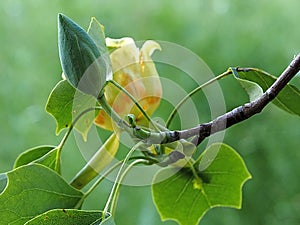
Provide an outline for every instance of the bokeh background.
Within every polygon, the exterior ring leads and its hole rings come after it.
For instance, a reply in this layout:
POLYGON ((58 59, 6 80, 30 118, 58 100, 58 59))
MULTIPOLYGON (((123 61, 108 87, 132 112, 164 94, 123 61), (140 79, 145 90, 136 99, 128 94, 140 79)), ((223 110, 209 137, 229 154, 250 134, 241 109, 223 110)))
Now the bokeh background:
MULTIPOLYGON (((66 1, 54 0, 50 1, 28 0, 1 0, 0 5, 0 168, 0 173, 10 170, 17 155, 28 148, 43 144, 57 144, 62 136, 55 137, 55 122, 44 110, 45 103, 51 90, 60 79, 61 70, 58 57, 57 38, 57 13, 62 12, 84 27, 88 27, 91 16, 95 16, 105 25, 107 36, 117 38, 125 36, 133 36, 136 40, 155 39, 173 42, 190 49, 204 59, 216 76, 231 66, 251 66, 261 68, 277 76, 300 50, 299 8, 300 2, 296 0, 250 0, 246 1, 234 0, 189 0, 185 1, 175 0, 156 1, 150 0, 138 1, 132 0, 122 1, 88 0, 84 1, 78 0, 66 1)), ((272 106, 268 106, 263 113, 243 123, 229 129, 225 136, 225 142, 235 148, 243 157, 253 177, 244 187, 242 210, 219 208, 209 211, 200 224, 239 225, 265 225, 300 224, 300 140, 300 117, 290 115, 272 106)), ((116 223, 122 225, 157 225, 161 224, 176 225, 173 221, 161 222, 153 204, 149 187, 122 187, 117 212, 116 223)), ((66 179, 70 179, 84 163, 72 136, 67 145, 63 156, 64 166, 63 171, 66 179)), ((228 110, 248 100, 239 85, 230 78, 221 82, 228 110)), ((100 185, 84 206, 88 209, 101 209, 112 184, 107 181, 100 185)), ((295 80, 299 87, 300 81, 295 80)))

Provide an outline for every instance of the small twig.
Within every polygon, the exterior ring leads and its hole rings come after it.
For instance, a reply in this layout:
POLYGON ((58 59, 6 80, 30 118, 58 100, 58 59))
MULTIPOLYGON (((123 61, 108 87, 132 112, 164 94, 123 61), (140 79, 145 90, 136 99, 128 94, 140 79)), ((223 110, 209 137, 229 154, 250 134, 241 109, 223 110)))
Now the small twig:
POLYGON ((180 107, 189 99, 195 94, 197 93, 204 88, 209 85, 218 80, 222 79, 227 76, 231 73, 231 70, 229 68, 228 70, 214 78, 210 80, 199 86, 193 90, 180 101, 175 107, 169 116, 166 123, 166 127, 167 129, 174 118, 176 114, 177 114, 180 107))

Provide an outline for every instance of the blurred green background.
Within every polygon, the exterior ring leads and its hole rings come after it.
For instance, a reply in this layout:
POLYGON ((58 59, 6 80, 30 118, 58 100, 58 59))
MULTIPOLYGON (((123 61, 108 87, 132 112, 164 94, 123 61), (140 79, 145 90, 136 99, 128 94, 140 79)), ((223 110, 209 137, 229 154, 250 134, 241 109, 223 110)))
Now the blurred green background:
MULTIPOLYGON (((58 57, 57 38, 57 13, 62 12, 84 27, 88 26, 91 16, 94 16, 105 25, 107 36, 117 38, 125 36, 133 36, 136 40, 153 39, 174 42, 190 49, 204 59, 216 75, 224 71, 230 66, 251 66, 263 69, 277 76, 300 50, 300 39, 299 16, 300 0, 251 0, 247 1, 233 0, 191 0, 183 1, 175 0, 155 1, 151 0, 137 1, 74 0, 70 1, 8 0, 1 0, 0 5, 0 101, 1 106, 0 115, 1 126, 0 133, 0 173, 11 169, 17 155, 28 148, 42 144, 57 144, 61 138, 55 136, 55 122, 43 109, 51 89, 60 79, 61 70, 58 57)), ((265 225, 300 224, 300 180, 299 117, 289 115, 273 106, 268 106, 263 113, 243 123, 229 129, 226 133, 225 142, 235 148, 243 157, 253 177, 244 187, 242 210, 220 208, 209 211, 205 216, 201 224, 238 225, 265 225)), ((156 225, 161 224, 176 225, 172 221, 161 223, 153 204, 149 187, 123 187, 119 201, 116 222, 120 225, 156 225)), ((64 152, 64 172, 67 179, 71 178, 84 163, 72 136, 64 152)), ((246 95, 231 78, 221 82, 228 109, 247 101, 246 95)), ((105 202, 111 186, 111 182, 104 182, 88 201, 84 208, 100 209, 105 202)))

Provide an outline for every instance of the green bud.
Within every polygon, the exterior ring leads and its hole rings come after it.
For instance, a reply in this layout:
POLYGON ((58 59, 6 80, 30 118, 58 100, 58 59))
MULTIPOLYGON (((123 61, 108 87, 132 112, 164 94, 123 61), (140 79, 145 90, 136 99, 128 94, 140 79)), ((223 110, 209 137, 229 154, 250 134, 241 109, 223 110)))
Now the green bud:
POLYGON ((106 81, 106 74, 109 73, 107 63, 102 56, 95 43, 85 30, 70 19, 64 15, 60 14, 58 16, 58 43, 60 60, 64 75, 71 85, 84 93, 98 97, 106 81))

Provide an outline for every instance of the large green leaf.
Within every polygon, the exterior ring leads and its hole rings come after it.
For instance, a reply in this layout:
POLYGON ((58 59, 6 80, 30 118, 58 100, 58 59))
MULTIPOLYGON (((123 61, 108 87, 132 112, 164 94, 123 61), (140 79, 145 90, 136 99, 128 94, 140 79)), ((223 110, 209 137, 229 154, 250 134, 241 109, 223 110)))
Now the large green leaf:
POLYGON ((58 36, 59 56, 63 71, 67 80, 72 86, 86 94, 92 95, 97 98, 104 85, 106 81, 106 71, 107 67, 106 63, 101 56, 102 53, 99 50, 97 46, 89 34, 77 24, 69 18, 64 15, 60 14, 58 16, 58 36))
MULTIPOLYGON (((50 95, 47 102, 46 107, 46 111, 55 118, 57 126, 56 131, 57 135, 63 128, 69 128, 76 117, 77 117, 84 111, 95 106, 96 103, 94 98, 88 95, 76 91, 66 80, 62 80, 55 86, 50 95)), ((83 138, 86 140, 88 132, 94 120, 95 116, 95 112, 91 111, 86 113, 79 119, 75 125, 75 129, 82 134, 83 138)))
POLYGON ((74 208, 81 201, 83 194, 69 185, 62 177, 52 170, 42 165, 36 164, 30 164, 25 166, 22 166, 7 173, 8 182, 6 187, 0 196, 0 216, 1 220, 0 224, 8 224, 21 225, 38 215, 39 215, 51 209, 62 208, 74 208))
POLYGON ((197 225, 207 210, 220 206, 237 208, 241 208, 242 196, 242 186, 251 177, 242 159, 235 150, 224 144, 214 144, 206 149, 194 165, 196 175, 188 168, 182 168, 179 172, 174 172, 174 168, 170 168, 164 169, 158 172, 154 179, 154 183, 152 187, 152 192, 155 204, 158 210, 162 220, 172 219, 183 225, 197 225))
POLYGON ((42 214, 24 224, 27 225, 78 225, 90 225, 95 224, 95 225, 100 223, 102 216, 102 212, 100 211, 89 211, 70 209, 54 209, 42 214))
MULTIPOLYGON (((294 114, 300 116, 300 93, 299 89, 292 85, 288 84, 283 89, 278 95, 272 102, 273 103, 280 108, 292 114, 294 114)), ((246 80, 251 82, 255 82, 257 84, 265 91, 275 82, 277 78, 261 70, 254 68, 230 68, 234 76, 238 78, 239 79, 246 80)))

